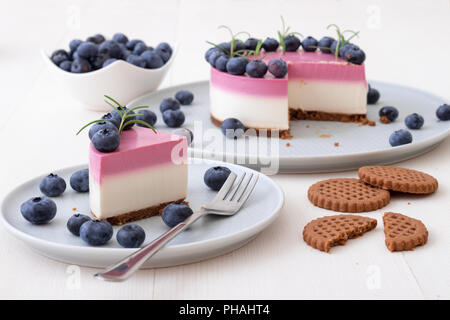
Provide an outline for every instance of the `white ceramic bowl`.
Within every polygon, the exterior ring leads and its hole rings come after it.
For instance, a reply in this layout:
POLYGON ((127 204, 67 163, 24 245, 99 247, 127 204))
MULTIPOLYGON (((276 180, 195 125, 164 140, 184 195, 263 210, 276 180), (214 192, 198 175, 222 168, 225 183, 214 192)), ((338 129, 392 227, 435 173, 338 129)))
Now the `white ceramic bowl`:
POLYGON ((135 66, 122 60, 117 61, 104 68, 98 70, 80 74, 66 72, 55 65, 50 59, 51 53, 46 50, 41 50, 42 57, 54 75, 56 80, 63 85, 73 98, 79 101, 86 109, 98 111, 110 111, 111 109, 104 101, 104 94, 109 95, 124 105, 133 99, 146 93, 155 91, 160 85, 168 71, 174 59, 177 52, 177 46, 172 46, 173 53, 168 61, 161 68, 155 69, 146 69, 135 66))

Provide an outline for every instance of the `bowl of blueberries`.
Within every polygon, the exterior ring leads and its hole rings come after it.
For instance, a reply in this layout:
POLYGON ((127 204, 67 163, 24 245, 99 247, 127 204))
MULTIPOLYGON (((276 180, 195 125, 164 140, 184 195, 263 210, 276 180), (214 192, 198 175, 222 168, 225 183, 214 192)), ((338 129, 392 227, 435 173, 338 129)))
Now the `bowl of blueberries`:
POLYGON ((135 39, 129 40, 127 36, 122 33, 117 33, 109 40, 99 33, 84 40, 76 39, 70 41, 68 50, 64 49, 59 49, 49 53, 42 49, 42 56, 54 74, 58 82, 62 84, 76 100, 80 101, 86 109, 98 111, 108 111, 103 99, 105 94, 113 95, 123 105, 135 98, 146 93, 154 91, 160 86, 174 58, 176 49, 164 41, 153 47, 141 40, 135 39))

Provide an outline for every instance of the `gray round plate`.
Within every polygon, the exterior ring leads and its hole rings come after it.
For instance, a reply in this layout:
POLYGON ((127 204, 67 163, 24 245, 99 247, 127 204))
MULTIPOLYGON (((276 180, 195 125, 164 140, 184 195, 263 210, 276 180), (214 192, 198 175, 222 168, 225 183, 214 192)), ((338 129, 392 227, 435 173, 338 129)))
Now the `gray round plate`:
MULTIPOLYGON (((209 215, 202 218, 178 236, 146 263, 143 267, 163 267, 189 263, 202 260, 227 253, 244 245, 276 219, 284 201, 284 196, 281 190, 270 178, 245 167, 210 160, 190 159, 187 201, 193 210, 198 210, 202 204, 208 203, 217 193, 207 188, 203 181, 203 173, 212 166, 225 165, 238 175, 252 172, 260 176, 253 192, 242 209, 231 217, 209 215)), ((91 247, 85 244, 82 239, 71 234, 66 227, 67 220, 74 212, 89 213, 89 195, 85 193, 78 193, 68 187, 62 196, 53 198, 58 208, 57 216, 49 223, 44 225, 33 225, 26 221, 20 213, 20 205, 29 198, 39 195, 39 183, 43 175, 30 180, 11 191, 2 202, 0 219, 8 230, 15 236, 40 253, 51 258, 68 263, 93 267, 106 267, 132 253, 136 249, 127 249, 120 247, 115 238, 119 226, 114 228, 114 236, 105 246, 91 247)), ((158 215, 157 216, 135 222, 146 230, 146 244, 169 229, 158 215)), ((64 178, 67 183, 72 173, 87 166, 86 165, 63 169, 53 172, 64 178)))
POLYGON ((159 105, 163 98, 172 97, 181 89, 192 91, 195 97, 192 106, 181 106, 187 120, 183 126, 194 131, 194 142, 190 149, 191 156, 207 158, 236 163, 257 169, 267 174, 273 174, 279 172, 328 172, 354 169, 366 165, 395 163, 424 153, 434 148, 450 134, 450 121, 438 121, 435 114, 437 107, 446 101, 434 95, 417 89, 388 83, 371 81, 371 85, 380 91, 382 99, 375 105, 368 105, 368 118, 377 122, 375 127, 352 123, 317 121, 290 121, 292 140, 259 138, 239 139, 235 140, 225 139, 218 128, 211 124, 209 110, 209 89, 208 80, 168 88, 138 98, 129 103, 128 106, 147 105, 158 115, 157 129, 173 131, 163 123, 159 105), (415 111, 424 117, 426 124, 419 130, 412 130, 413 143, 393 148, 388 141, 390 134, 394 131, 405 127, 404 118, 415 111), (395 106, 400 114, 396 121, 387 125, 379 122, 378 112, 381 107, 387 105, 395 106), (336 141, 340 146, 335 146, 336 141))

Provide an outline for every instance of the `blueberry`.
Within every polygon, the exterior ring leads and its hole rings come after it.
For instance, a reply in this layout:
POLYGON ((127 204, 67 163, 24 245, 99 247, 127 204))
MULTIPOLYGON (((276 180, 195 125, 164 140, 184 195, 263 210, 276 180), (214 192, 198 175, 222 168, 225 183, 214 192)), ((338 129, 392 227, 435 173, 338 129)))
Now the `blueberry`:
MULTIPOLYGON (((239 40, 236 40, 233 49, 234 52, 239 51, 246 50, 246 46, 245 43, 239 40)), ((230 48, 231 46, 231 41, 230 43, 230 48)))
POLYGON ((142 54, 143 52, 147 50, 147 47, 145 43, 143 42, 138 42, 133 49, 133 54, 138 55, 142 54))
POLYGON ((313 37, 309 36, 303 40, 302 43, 303 50, 307 52, 315 52, 317 48, 318 44, 318 41, 313 37))
POLYGON ((229 57, 224 55, 220 55, 215 61, 215 67, 219 70, 223 72, 226 72, 226 64, 228 63, 229 57))
POLYGON ((76 51, 78 47, 83 41, 79 39, 74 39, 70 41, 69 46, 71 52, 75 52, 76 51))
POLYGON ((370 87, 370 85, 369 84, 369 89, 367 95, 367 103, 369 104, 373 104, 377 103, 380 97, 380 94, 378 90, 374 88, 370 87))
POLYGON ((62 62, 60 62, 62 63, 58 66, 62 69, 68 72, 72 71, 71 70, 72 62, 68 60, 62 62))
POLYGON ((262 48, 267 52, 273 52, 277 50, 279 46, 279 42, 276 39, 272 38, 266 38, 263 42, 262 44, 262 48))
POLYGON ((76 54, 81 58, 88 59, 95 58, 98 52, 98 47, 94 43, 88 42, 82 42, 78 47, 76 51, 76 54))
POLYGON ((80 236, 80 229, 82 225, 86 222, 91 221, 91 219, 89 216, 77 213, 77 214, 72 215, 69 219, 66 224, 67 228, 72 234, 76 236, 80 236))
POLYGON ((100 34, 96 34, 96 35, 88 37, 86 41, 96 44, 100 44, 105 41, 105 37, 104 36, 100 34))
POLYGON ((186 128, 180 128, 173 131, 173 134, 186 137, 188 146, 192 144, 194 137, 192 131, 186 128))
POLYGON ((72 189, 78 192, 88 192, 89 190, 89 169, 83 169, 75 172, 71 175, 70 180, 70 185, 72 189))
POLYGON ((165 64, 168 60, 169 60, 172 54, 172 52, 160 47, 158 47, 153 51, 156 53, 161 56, 161 57, 165 64))
POLYGON ((20 210, 22 215, 25 219, 33 224, 41 224, 46 223, 53 219, 56 215, 57 209, 56 205, 54 201, 46 197, 34 197, 25 202, 21 205, 20 210))
POLYGON ((340 44, 341 43, 335 40, 331 43, 330 49, 331 51, 331 53, 335 54, 335 53, 337 49, 339 43, 339 47, 340 46, 341 46, 340 44))
POLYGON ((113 35, 112 40, 116 41, 117 43, 121 43, 125 44, 129 41, 126 35, 122 33, 117 33, 113 35))
POLYGON ((300 47, 301 43, 300 39, 297 36, 293 35, 289 35, 284 38, 284 41, 287 53, 288 52, 295 52, 300 47))
POLYGON ((393 147, 401 145, 408 144, 412 142, 412 136, 410 132, 404 129, 400 129, 391 134, 391 136, 389 138, 389 142, 393 147))
POLYGON ((146 61, 141 57, 137 55, 131 54, 126 59, 127 62, 134 65, 139 67, 144 68, 146 67, 146 61))
POLYGON ((159 43, 157 47, 156 46, 155 50, 159 49, 162 50, 169 52, 170 52, 171 55, 173 51, 171 46, 167 43, 165 42, 161 42, 163 43, 159 43))
POLYGON ((63 61, 69 60, 69 55, 66 51, 61 49, 62 50, 56 50, 56 51, 52 53, 51 58, 52 62, 57 65, 59 66, 63 61))
POLYGON ((66 183, 63 178, 62 178, 55 174, 52 173, 47 176, 41 180, 39 187, 42 193, 47 196, 50 197, 55 197, 59 196, 65 191, 66 187, 66 183))
POLYGON ((355 45, 350 43, 347 43, 341 47, 339 51, 339 55, 340 57, 345 59, 346 57, 346 52, 350 49, 359 49, 359 47, 355 45))
POLYGON ((242 122, 235 118, 227 118, 222 122, 221 126, 221 130, 222 132, 227 138, 236 139, 240 137, 244 134, 245 128, 242 122))
POLYGON ((215 64, 217 60, 220 56, 225 56, 225 53, 222 51, 218 49, 218 50, 211 52, 211 53, 208 58, 208 62, 209 62, 211 66, 215 67, 215 64))
POLYGON ((96 44, 96 38, 93 36, 89 36, 86 40, 86 42, 90 42, 91 43, 96 44))
POLYGON ((408 115, 405 119, 405 125, 410 129, 419 129, 423 126, 424 122, 424 118, 420 115, 416 113, 415 113, 408 115))
POLYGON ((436 115, 438 118, 439 119, 443 121, 447 121, 450 120, 450 105, 446 104, 442 104, 444 105, 439 106, 437 110, 436 111, 436 115))
POLYGON ((247 58, 241 57, 234 57, 229 59, 226 65, 227 72, 233 75, 243 75, 246 71, 246 67, 248 62, 247 58))
POLYGON ((122 119, 120 114, 114 111, 115 112, 110 112, 102 116, 101 120, 107 120, 111 122, 115 125, 118 130, 120 126, 120 124, 122 119))
POLYGON ((121 43, 118 43, 120 48, 121 48, 121 54, 120 59, 121 59, 125 60, 131 53, 132 55, 132 51, 131 51, 127 49, 125 44, 121 43))
POLYGON ((120 59, 122 55, 122 49, 119 44, 115 41, 111 40, 107 40, 100 44, 98 48, 98 53, 101 54, 105 54, 109 55, 109 57, 113 58, 120 59))
POLYGON ((96 38, 96 43, 99 44, 105 41, 105 37, 101 34, 97 34, 95 35, 94 36, 95 40, 96 38))
POLYGON ((207 170, 204 175, 204 182, 207 186, 213 190, 217 191, 220 190, 227 179, 231 172, 231 170, 226 167, 220 166, 215 166, 217 167, 212 167, 207 170))
POLYGON ((143 41, 138 39, 135 39, 131 40, 126 43, 126 47, 127 49, 132 51, 138 43, 143 43, 143 41))
POLYGON ((320 51, 324 53, 328 54, 332 53, 331 48, 330 50, 332 44, 335 40, 334 38, 325 36, 326 37, 321 38, 318 43, 317 46, 318 46, 320 51))
POLYGON ((345 59, 349 62, 355 64, 360 65, 364 62, 366 57, 364 51, 355 46, 351 47, 345 51, 345 59))
MULTIPOLYGON (((157 120, 157 116, 156 115, 153 111, 145 109, 139 109, 141 110, 137 110, 137 114, 141 114, 136 117, 137 121, 138 120, 144 121, 145 122, 151 126, 154 126, 157 120)), ((138 123, 137 126, 143 127, 147 128, 147 126, 138 123)))
POLYGON ((224 50, 229 53, 231 49, 231 42, 223 42, 218 45, 219 48, 224 49, 219 51, 224 52, 224 50))
MULTIPOLYGON (((234 52, 244 50, 246 49, 245 43, 239 40, 236 40, 234 45, 233 50, 234 52)), ((228 52, 232 51, 231 50, 232 41, 229 42, 224 42, 219 44, 218 46, 228 52)))
POLYGON ((175 98, 179 101, 181 105, 189 105, 193 102, 194 98, 194 96, 192 93, 192 92, 185 90, 180 90, 175 94, 175 98))
POLYGON ((180 110, 170 110, 170 109, 163 112, 163 121, 165 122, 168 127, 175 128, 179 127, 183 124, 185 120, 185 116, 183 112, 180 110))
POLYGON ((214 52, 219 52, 223 51, 216 47, 211 47, 213 48, 210 48, 206 51, 204 56, 205 60, 209 63, 209 59, 210 55, 214 52))
POLYGON ((172 228, 173 227, 186 220, 187 218, 193 214, 193 212, 191 208, 185 204, 183 203, 171 203, 164 208, 161 215, 162 219, 166 225, 167 225, 172 228))
POLYGON ((246 72, 250 77, 255 78, 263 78, 267 72, 268 67, 267 66, 263 61, 255 60, 249 62, 246 66, 246 72))
POLYGON ((122 247, 127 248, 139 248, 145 240, 146 235, 144 229, 138 225, 134 224, 129 224, 121 227, 117 233, 116 238, 118 242, 122 247))
POLYGON ((88 134, 91 140, 95 133, 102 129, 107 128, 111 130, 117 129, 116 125, 113 122, 109 121, 100 121, 102 122, 97 122, 92 125, 89 130, 89 132, 88 134))
POLYGON ((106 61, 110 59, 110 55, 106 54, 101 53, 103 54, 99 54, 93 59, 91 59, 91 65, 94 70, 96 70, 101 69, 106 61))
POLYGON ((90 245, 94 246, 103 245, 107 243, 112 237, 113 233, 113 229, 110 223, 106 221, 102 220, 92 220, 86 222, 81 225, 80 230, 80 235, 83 241, 90 245))
POLYGON ((71 67, 71 72, 74 73, 85 73, 91 71, 92 68, 88 60, 81 58, 77 58, 72 62, 71 67))
POLYGON ((271 74, 277 78, 284 78, 288 71, 286 62, 283 60, 279 58, 274 58, 276 59, 271 59, 268 64, 268 70, 271 74))
POLYGON ((118 59, 114 58, 110 58, 105 61, 104 62, 102 66, 103 68, 111 64, 116 61, 118 61, 118 59))
POLYGON ((259 39, 253 38, 248 38, 245 42, 245 48, 248 50, 255 50, 259 41, 259 39))
POLYGON ((159 55, 153 51, 147 50, 141 54, 141 58, 143 58, 146 63, 146 67, 150 69, 156 69, 162 67, 164 64, 164 62, 160 55, 159 55))
POLYGON ((381 117, 379 118, 384 117, 391 122, 395 121, 397 118, 399 114, 398 110, 394 107, 390 106, 384 106, 386 107, 382 107, 379 111, 379 116, 381 117))
MULTIPOLYGON (((120 117, 120 121, 122 120, 122 116, 125 114, 123 113, 127 113, 127 116, 129 116, 126 120, 126 121, 135 119, 136 118, 131 116, 135 114, 135 112, 133 111, 129 111, 127 107, 122 107, 124 108, 119 108, 117 112, 117 110, 115 110, 111 112, 116 113, 116 117, 118 116, 120 117)), ((134 125, 134 123, 130 123, 132 124, 128 124, 122 128, 124 129, 122 130, 127 130, 131 129, 134 125)))
POLYGON ((100 130, 95 133, 91 140, 96 150, 103 152, 112 152, 116 150, 119 146, 120 142, 120 136, 117 129, 112 130, 105 128, 100 130))
POLYGON ((167 98, 163 100, 160 105, 160 109, 161 113, 165 112, 167 110, 176 110, 180 109, 180 104, 178 101, 178 100, 171 98, 167 98))

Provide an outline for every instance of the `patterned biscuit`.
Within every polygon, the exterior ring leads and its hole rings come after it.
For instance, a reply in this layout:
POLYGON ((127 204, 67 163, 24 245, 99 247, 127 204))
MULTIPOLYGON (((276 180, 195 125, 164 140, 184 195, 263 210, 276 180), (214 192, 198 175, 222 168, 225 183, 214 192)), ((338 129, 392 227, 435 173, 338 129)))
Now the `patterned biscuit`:
POLYGON ((438 181, 432 176, 422 172, 410 169, 391 166, 365 166, 358 169, 358 174, 361 180, 369 184, 383 189, 407 193, 420 194, 427 194, 435 192, 438 187, 438 181))
POLYGON ((390 195, 388 191, 377 188, 367 184, 357 179, 351 178, 337 178, 318 182, 311 186, 308 191, 308 198, 315 206, 339 212, 352 212, 352 213, 373 211, 385 206, 389 203, 390 195))
POLYGON ((428 236, 428 232, 424 224, 420 221, 398 213, 386 212, 383 217, 385 239, 385 243, 387 247, 391 252, 396 251, 412 250, 414 247, 423 245, 427 242, 428 236))
POLYGON ((304 227, 303 236, 304 241, 309 245, 314 248, 322 251, 329 252, 330 248, 337 245, 345 245, 346 241, 359 236, 375 228, 377 224, 377 220, 365 217, 354 215, 336 215, 334 216, 329 216, 316 219, 311 221, 304 227))

